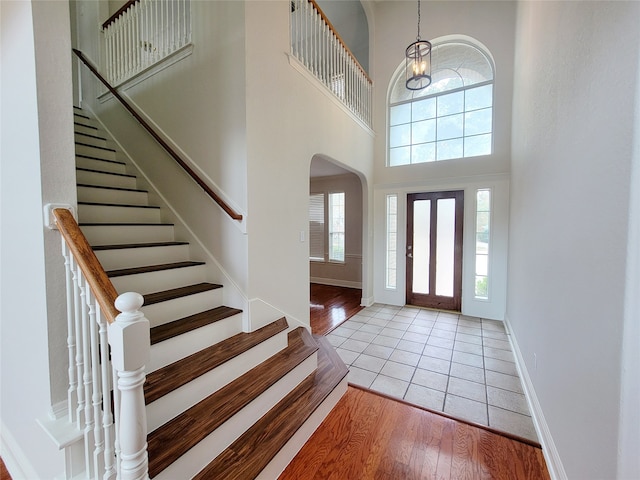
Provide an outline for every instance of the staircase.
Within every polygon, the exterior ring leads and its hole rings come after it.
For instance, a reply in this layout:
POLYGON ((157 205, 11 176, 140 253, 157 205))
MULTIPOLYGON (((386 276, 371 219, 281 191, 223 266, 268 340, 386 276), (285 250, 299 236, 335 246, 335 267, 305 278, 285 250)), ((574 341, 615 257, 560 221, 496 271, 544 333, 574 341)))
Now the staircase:
POLYGON ((192 257, 189 243, 176 238, 174 225, 166 222, 162 207, 149 205, 149 193, 138 188, 137 178, 102 133, 96 122, 80 109, 74 108, 79 225, 118 292, 135 291, 144 296, 143 312, 150 322, 151 359, 146 367, 147 379, 144 387, 148 429, 149 477, 160 479, 275 479, 345 391, 347 369, 324 338, 312 336, 304 327, 291 329, 285 317, 252 332, 243 332, 242 310, 223 304, 223 286, 215 282, 206 261, 192 257))

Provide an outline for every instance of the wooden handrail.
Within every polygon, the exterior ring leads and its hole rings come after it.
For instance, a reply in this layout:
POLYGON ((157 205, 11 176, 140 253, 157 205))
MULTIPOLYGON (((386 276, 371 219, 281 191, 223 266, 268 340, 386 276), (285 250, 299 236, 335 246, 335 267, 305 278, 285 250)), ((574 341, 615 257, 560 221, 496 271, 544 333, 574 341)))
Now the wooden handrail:
POLYGON ((118 99, 121 103, 131 114, 166 151, 188 174, 205 192, 211 198, 234 220, 241 221, 244 217, 235 211, 200 178, 187 164, 152 128, 115 89, 107 81, 79 50, 73 48, 73 51, 91 71, 105 86, 114 97, 118 99))
POLYGON ((106 319, 110 324, 114 322, 116 317, 120 312, 115 308, 114 304, 118 294, 77 223, 69 210, 62 208, 55 208, 52 212, 56 220, 56 224, 90 287, 106 319))
POLYGON ((132 6, 140 0, 129 0, 108 19, 102 24, 102 29, 104 29, 112 23, 132 6))
POLYGON ((372 81, 360 63, 356 58, 332 24, 318 5, 315 0, 308 0, 318 12, 323 20, 339 41, 345 49, 351 58, 371 85, 372 81))

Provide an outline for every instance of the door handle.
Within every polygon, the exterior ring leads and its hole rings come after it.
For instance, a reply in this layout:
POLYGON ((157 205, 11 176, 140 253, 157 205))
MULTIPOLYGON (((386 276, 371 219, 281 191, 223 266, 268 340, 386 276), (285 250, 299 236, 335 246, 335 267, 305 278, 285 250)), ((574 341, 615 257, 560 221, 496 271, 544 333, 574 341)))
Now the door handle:
POLYGON ((409 258, 413 258, 413 257, 412 253, 408 253, 407 256, 409 258))

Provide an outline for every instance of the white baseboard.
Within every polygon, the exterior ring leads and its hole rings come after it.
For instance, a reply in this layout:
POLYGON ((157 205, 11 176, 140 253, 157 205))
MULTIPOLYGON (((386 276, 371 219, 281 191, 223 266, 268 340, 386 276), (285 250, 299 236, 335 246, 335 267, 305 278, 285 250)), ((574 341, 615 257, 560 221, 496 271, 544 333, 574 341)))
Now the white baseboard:
POLYGON ((374 297, 372 296, 370 297, 362 297, 361 300, 361 306, 367 307, 372 306, 375 302, 374 297))
POLYGON ((540 441, 551 479, 554 480, 568 480, 567 475, 547 424, 532 381, 512 329, 507 315, 506 314, 504 322, 508 332, 510 333, 509 338, 516 361, 516 367, 522 382, 525 395, 531 414, 533 423, 540 441))
POLYGON ((314 283, 324 285, 335 286, 340 287, 361 289, 362 286, 361 282, 347 281, 348 280, 331 279, 315 277, 310 277, 310 283, 314 283))
POLYGON ((10 432, 4 423, 0 421, 0 455, 13 480, 29 480, 38 478, 38 474, 31 463, 10 432))

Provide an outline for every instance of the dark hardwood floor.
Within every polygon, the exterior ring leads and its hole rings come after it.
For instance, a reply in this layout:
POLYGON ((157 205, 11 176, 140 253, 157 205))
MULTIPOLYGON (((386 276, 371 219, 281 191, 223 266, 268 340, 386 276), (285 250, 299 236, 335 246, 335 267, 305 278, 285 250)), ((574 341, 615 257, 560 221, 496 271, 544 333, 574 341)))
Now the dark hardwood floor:
POLYGON ((280 476, 278 480, 329 480, 360 479, 402 480, 421 479, 454 480, 462 479, 526 480, 546 480, 550 479, 541 449, 404 403, 350 385, 348 391, 280 476))
POLYGON ((11 480, 11 477, 8 472, 4 463, 0 457, 0 480, 11 480))
POLYGON ((349 288, 332 286, 310 283, 310 310, 311 318, 310 322, 313 334, 324 335, 332 330, 362 309, 361 303, 362 289, 349 288))

